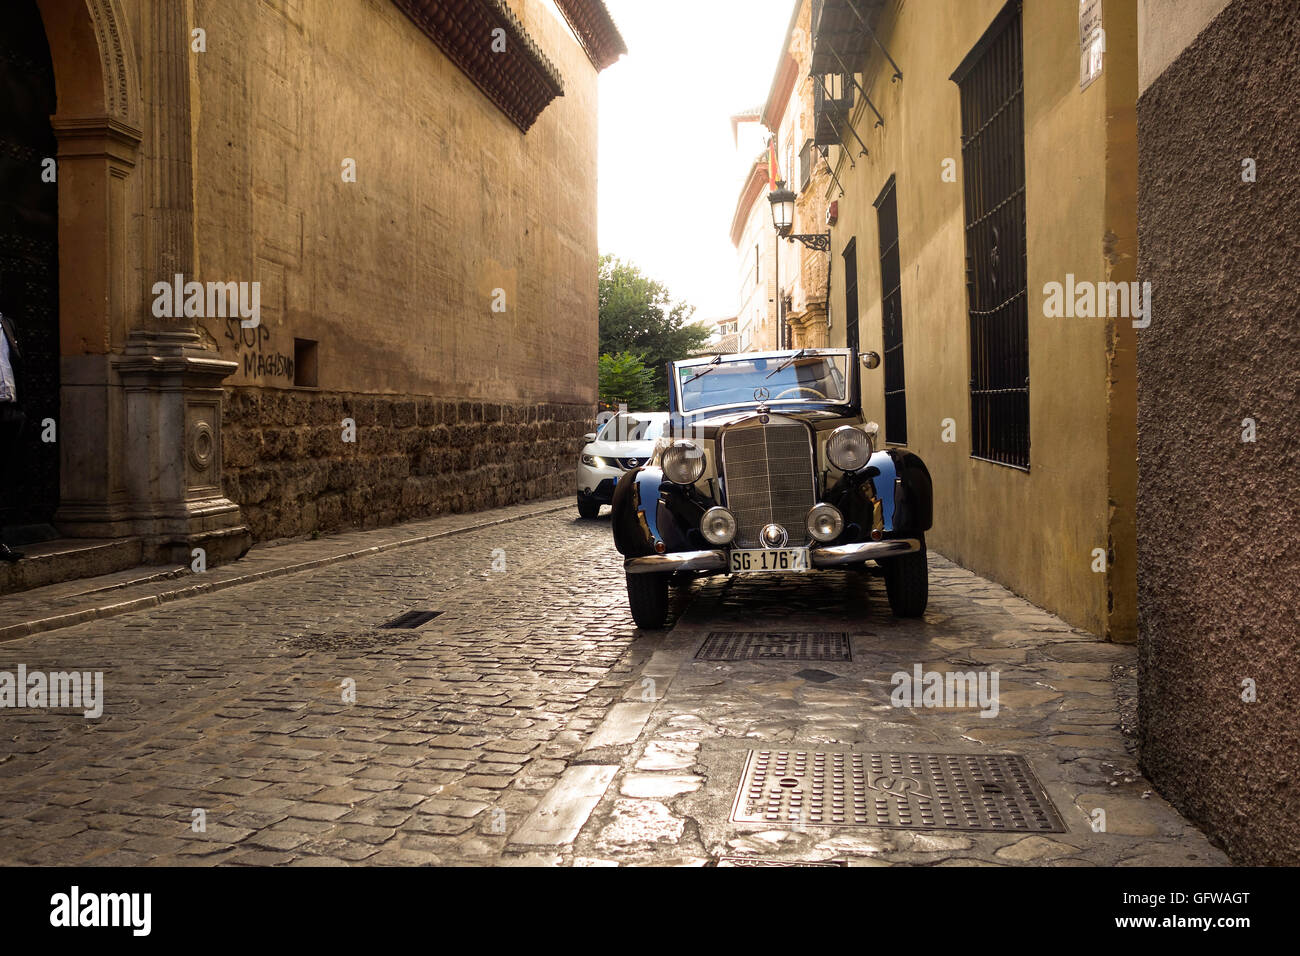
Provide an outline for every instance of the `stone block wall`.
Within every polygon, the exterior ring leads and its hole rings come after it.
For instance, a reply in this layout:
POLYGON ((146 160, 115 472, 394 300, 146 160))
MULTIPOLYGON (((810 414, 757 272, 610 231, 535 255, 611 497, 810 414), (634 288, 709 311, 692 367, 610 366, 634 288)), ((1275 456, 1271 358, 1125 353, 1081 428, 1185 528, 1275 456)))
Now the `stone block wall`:
POLYGON ((226 495, 240 505, 244 519, 258 541, 355 527, 368 528, 440 514, 471 511, 573 494, 577 459, 584 434, 594 426, 595 407, 575 404, 512 404, 384 395, 346 394, 237 387, 229 390, 222 424, 226 495), (356 443, 343 442, 344 418, 356 421, 356 443))

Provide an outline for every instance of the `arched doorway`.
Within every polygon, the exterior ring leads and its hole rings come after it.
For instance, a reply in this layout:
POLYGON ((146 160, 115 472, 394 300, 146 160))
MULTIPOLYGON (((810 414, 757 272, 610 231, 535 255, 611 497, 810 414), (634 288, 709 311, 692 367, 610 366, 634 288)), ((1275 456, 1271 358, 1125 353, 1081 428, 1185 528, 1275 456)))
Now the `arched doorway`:
POLYGON ((42 422, 48 419, 57 423, 60 415, 60 346, 58 320, 58 190, 52 162, 58 149, 49 119, 56 111, 55 82, 50 50, 36 0, 12 0, 4 13, 5 25, 0 34, 0 309, 15 325, 23 358, 16 369, 18 401, 28 420, 17 447, 0 448, 0 524, 8 529, 9 540, 46 536, 39 529, 50 524, 59 502, 60 458, 58 442, 42 441, 42 422))

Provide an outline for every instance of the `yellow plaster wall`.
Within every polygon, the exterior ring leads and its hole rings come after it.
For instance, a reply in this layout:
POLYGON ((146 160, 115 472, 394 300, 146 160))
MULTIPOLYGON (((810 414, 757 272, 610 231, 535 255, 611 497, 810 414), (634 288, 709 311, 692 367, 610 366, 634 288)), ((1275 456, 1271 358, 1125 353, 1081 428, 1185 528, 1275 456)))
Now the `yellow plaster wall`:
MULTIPOLYGON (((879 34, 900 66, 905 79, 891 83, 892 71, 873 60, 863 82, 886 121, 875 129, 872 114, 859 115, 854 123, 871 151, 852 166, 841 150, 837 173, 845 186, 831 248, 836 258, 832 289, 832 344, 844 344, 844 263, 840 257, 850 238, 857 236, 861 348, 881 350, 880 266, 874 201, 892 173, 897 179, 909 447, 927 462, 935 481, 935 525, 928 542, 937 550, 1061 615, 1066 621, 1104 635, 1131 640, 1132 590, 1112 593, 1111 574, 1092 571, 1094 548, 1111 548, 1112 324, 1103 319, 1046 318, 1043 313, 1043 285, 1067 274, 1100 282, 1112 278, 1106 252, 1132 224, 1115 219, 1122 205, 1115 198, 1124 181, 1107 173, 1118 164, 1136 166, 1135 150, 1110 128, 1132 122, 1131 112, 1108 121, 1107 87, 1113 82, 1136 88, 1133 56, 1114 52, 1132 46, 1135 38, 1108 22, 1108 51, 1102 77, 1080 92, 1077 5, 1026 0, 1023 12, 1031 469, 1027 472, 971 458, 967 297, 959 87, 948 78, 1002 8, 1000 0, 910 0, 887 10, 879 34), (945 158, 956 161, 957 183, 941 179, 945 158), (943 421, 956 422, 956 443, 942 442, 943 421)), ((868 372, 864 377, 865 409, 883 425, 883 372, 868 372)), ((1129 537, 1120 540, 1115 562, 1132 574, 1133 556, 1129 537)))

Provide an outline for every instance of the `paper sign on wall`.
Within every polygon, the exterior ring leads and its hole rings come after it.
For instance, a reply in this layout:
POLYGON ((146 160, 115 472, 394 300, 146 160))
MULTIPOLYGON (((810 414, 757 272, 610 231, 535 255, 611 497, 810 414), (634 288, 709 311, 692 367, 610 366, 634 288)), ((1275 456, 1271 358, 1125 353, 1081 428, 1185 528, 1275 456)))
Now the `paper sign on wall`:
POLYGON ((1101 0, 1079 0, 1080 89, 1085 90, 1102 72, 1103 56, 1105 49, 1105 34, 1102 24, 1101 0))

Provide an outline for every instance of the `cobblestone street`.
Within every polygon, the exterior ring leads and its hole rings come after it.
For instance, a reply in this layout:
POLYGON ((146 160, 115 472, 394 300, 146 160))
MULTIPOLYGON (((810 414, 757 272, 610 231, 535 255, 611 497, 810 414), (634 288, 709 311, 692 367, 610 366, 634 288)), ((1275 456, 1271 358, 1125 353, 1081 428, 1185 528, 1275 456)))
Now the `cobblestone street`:
POLYGON ((70 712, 4 711, 0 747, 0 862, 46 864, 303 863, 472 863, 499 858, 508 833, 551 786, 627 680, 626 653, 634 637, 606 524, 580 521, 572 509, 221 592, 0 645, 0 669, 103 671, 106 703, 98 721, 70 712), (378 630, 377 626, 413 608, 444 612, 419 630, 378 630), (343 704, 343 682, 355 681, 356 704, 343 704), (206 811, 206 832, 192 829, 195 809, 206 811))
POLYGON ((96 721, 70 711, 5 711, 0 738, 0 862, 11 864, 705 864, 727 856, 807 862, 951 864, 1223 864, 1225 858, 1163 802, 1137 772, 1122 713, 1133 690, 1134 649, 1098 642, 996 586, 932 554, 932 602, 924 620, 903 622, 889 616, 879 579, 847 572, 700 582, 678 599, 681 618, 674 630, 640 636, 631 623, 607 519, 583 521, 566 508, 0 644, 0 671, 104 671, 104 712, 96 721), (729 818, 748 749, 1016 753, 1027 757, 1067 830, 1045 835, 739 824, 729 818), (703 661, 693 655, 709 633, 753 629, 846 632, 852 661, 703 661), (973 709, 892 708, 889 675, 917 664, 930 671, 996 669, 1001 678, 997 717, 984 719, 973 709), (426 609, 443 613, 417 630, 378 629, 403 612, 426 609), (1104 833, 1092 830, 1097 808, 1107 815, 1104 833), (870 594, 866 612, 853 610, 864 587, 870 594))

